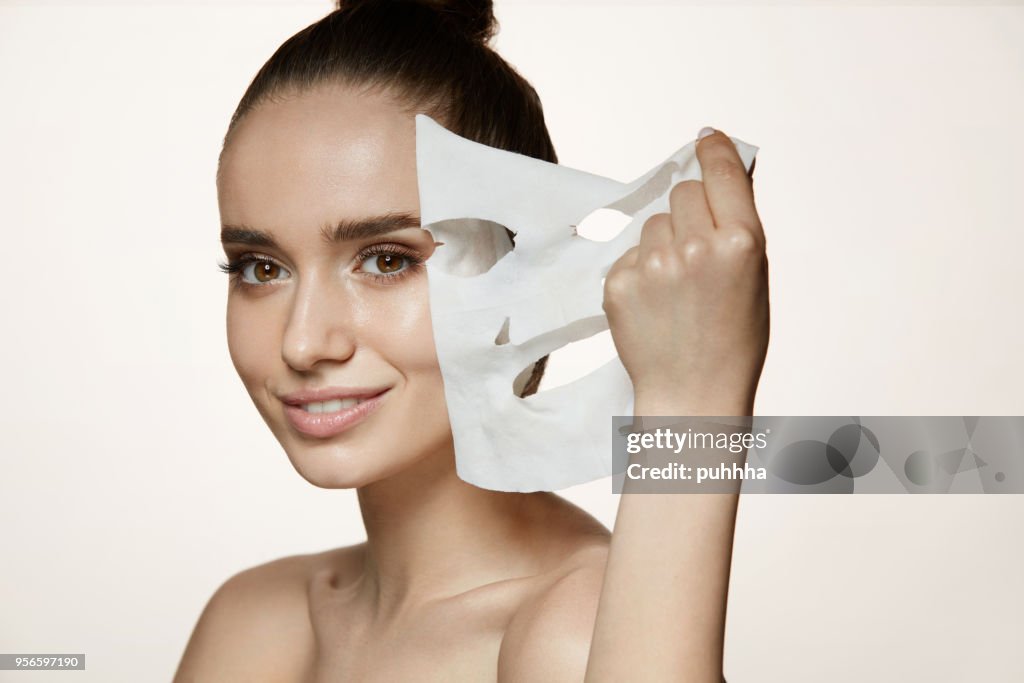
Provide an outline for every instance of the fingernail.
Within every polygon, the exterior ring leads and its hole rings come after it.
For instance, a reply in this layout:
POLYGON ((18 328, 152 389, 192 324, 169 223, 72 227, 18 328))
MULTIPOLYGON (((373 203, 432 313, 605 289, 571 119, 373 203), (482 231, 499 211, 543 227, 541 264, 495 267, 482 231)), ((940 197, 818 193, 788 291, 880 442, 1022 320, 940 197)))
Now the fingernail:
POLYGON ((697 138, 699 140, 711 135, 716 132, 714 128, 710 127, 703 127, 699 132, 697 138))

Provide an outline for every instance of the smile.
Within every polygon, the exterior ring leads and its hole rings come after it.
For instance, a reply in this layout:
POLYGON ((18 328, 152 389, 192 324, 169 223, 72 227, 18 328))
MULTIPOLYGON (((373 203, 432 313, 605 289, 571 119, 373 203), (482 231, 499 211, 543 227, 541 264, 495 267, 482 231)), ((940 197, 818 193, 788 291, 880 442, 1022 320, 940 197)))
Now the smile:
POLYGON ((336 436, 359 424, 379 408, 386 400, 391 391, 387 390, 377 395, 367 398, 349 398, 303 403, 296 405, 284 404, 285 415, 293 429, 307 436, 324 439, 336 436))
POLYGON ((350 408, 364 402, 367 399, 336 399, 327 401, 307 403, 300 406, 305 411, 311 413, 333 413, 343 409, 350 408))

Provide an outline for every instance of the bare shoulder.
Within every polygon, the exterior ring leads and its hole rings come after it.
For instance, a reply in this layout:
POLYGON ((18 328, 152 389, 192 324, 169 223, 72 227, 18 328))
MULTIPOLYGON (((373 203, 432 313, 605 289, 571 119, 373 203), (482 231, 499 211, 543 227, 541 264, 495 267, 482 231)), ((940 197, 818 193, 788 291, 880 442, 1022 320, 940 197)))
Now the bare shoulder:
POLYGON ((194 629, 176 673, 173 683, 190 683, 246 681, 294 681, 300 679, 314 658, 314 638, 309 617, 307 593, 311 577, 330 562, 335 562, 351 549, 343 548, 322 553, 286 557, 241 571, 227 579, 215 592, 206 605, 194 629))
POLYGON ((533 598, 522 605, 509 624, 502 642, 498 665, 498 683, 517 683, 524 681, 577 682, 583 680, 603 581, 608 549, 607 541, 588 544, 568 557, 558 576, 533 598))

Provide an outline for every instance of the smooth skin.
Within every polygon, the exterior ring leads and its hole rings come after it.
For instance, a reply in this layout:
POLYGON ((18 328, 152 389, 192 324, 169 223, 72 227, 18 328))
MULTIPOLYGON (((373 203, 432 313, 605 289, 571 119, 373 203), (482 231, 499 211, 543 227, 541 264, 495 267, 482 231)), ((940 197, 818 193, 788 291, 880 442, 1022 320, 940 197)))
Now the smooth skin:
MULTIPOLYGON (((736 495, 674 496, 622 495, 614 536, 589 514, 553 493, 503 493, 476 488, 458 479, 440 372, 433 344, 425 268, 417 267, 435 248, 430 232, 414 226, 327 246, 320 228, 387 214, 418 215, 414 115, 384 92, 329 86, 261 105, 238 124, 222 156, 217 186, 222 224, 271 234, 275 246, 227 241, 226 259, 260 258, 239 272, 228 296, 227 327, 231 359, 256 407, 300 475, 319 487, 356 489, 367 537, 363 544, 273 561, 235 574, 216 591, 199 618, 174 681, 499 681, 503 682, 636 680, 721 681, 722 638, 736 495), (385 403, 362 423, 331 439, 314 439, 295 431, 285 418, 281 394, 331 385, 390 387, 385 403), (671 650, 697 654, 700 664, 666 655, 652 667, 615 655, 640 617, 664 632, 671 650), (682 575, 698 590, 657 595, 658 584, 682 575)), ((763 238, 745 171, 728 137, 718 132, 697 145, 706 183, 684 182, 673 190, 670 214, 651 217, 638 247, 623 255, 606 277, 605 306, 615 344, 635 384, 637 414, 749 414, 767 343, 767 277, 763 238), (701 396, 699 405, 679 401, 679 396, 701 396)))

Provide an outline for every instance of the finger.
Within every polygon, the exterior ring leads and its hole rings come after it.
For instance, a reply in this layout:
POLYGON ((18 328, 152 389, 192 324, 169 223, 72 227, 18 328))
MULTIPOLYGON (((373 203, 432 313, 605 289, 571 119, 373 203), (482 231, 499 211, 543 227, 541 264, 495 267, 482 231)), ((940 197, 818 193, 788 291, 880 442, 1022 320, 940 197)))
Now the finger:
POLYGON ((668 213, 658 213, 649 217, 642 228, 637 257, 644 260, 654 251, 663 246, 670 244, 674 238, 673 220, 668 213))
POLYGON ((713 134, 697 141, 696 149, 697 157, 701 168, 705 193, 715 226, 719 230, 744 230, 750 232, 761 242, 764 237, 754 202, 751 180, 734 144, 723 132, 716 130, 713 134))
POLYGON ((680 237, 685 233, 705 233, 709 234, 716 228, 708 203, 703 183, 695 180, 689 180, 678 183, 671 191, 669 196, 673 228, 676 236, 680 237))

